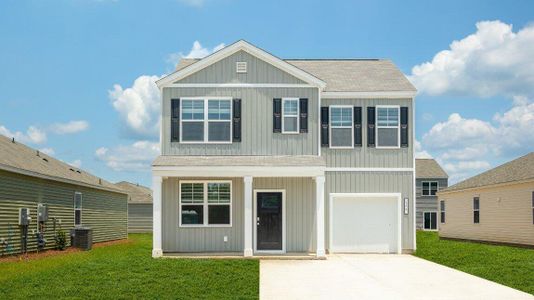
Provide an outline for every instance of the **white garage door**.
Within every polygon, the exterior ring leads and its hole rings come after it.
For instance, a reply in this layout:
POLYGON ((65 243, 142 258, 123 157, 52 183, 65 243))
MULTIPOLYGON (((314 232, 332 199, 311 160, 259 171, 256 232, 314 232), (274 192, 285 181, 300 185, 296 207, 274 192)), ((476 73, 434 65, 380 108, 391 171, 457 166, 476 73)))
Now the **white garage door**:
POLYGON ((401 235, 400 230, 400 196, 396 195, 353 194, 345 195, 341 196, 332 196, 331 199, 330 227, 331 225, 330 248, 330 252, 361 253, 400 253, 401 249, 400 242, 401 235))

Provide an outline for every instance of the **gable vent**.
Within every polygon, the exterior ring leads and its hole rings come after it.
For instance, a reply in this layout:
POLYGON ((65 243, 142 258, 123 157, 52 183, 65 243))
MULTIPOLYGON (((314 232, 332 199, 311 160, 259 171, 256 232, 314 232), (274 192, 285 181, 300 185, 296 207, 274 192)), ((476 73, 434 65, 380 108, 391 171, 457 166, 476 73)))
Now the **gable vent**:
POLYGON ((247 73, 247 62, 236 62, 236 69, 237 73, 247 73))

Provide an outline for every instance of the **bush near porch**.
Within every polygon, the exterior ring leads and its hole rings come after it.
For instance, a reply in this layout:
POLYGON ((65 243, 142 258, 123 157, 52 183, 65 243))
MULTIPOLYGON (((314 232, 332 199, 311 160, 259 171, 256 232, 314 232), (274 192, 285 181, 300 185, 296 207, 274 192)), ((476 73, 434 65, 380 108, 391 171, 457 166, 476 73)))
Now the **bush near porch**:
POLYGON ((0 261, 0 299, 19 299, 26 298, 53 299, 57 298, 88 299, 104 298, 117 299, 155 299, 257 299, 259 294, 259 260, 163 259, 151 259, 151 234, 130 234, 128 243, 99 247, 87 252, 76 252, 27 261, 0 261))
POLYGON ((416 256, 477 276, 532 294, 534 294, 534 250, 530 249, 506 246, 484 244, 472 242, 445 240, 440 240, 437 232, 433 232, 417 231, 417 249, 415 253, 416 256))

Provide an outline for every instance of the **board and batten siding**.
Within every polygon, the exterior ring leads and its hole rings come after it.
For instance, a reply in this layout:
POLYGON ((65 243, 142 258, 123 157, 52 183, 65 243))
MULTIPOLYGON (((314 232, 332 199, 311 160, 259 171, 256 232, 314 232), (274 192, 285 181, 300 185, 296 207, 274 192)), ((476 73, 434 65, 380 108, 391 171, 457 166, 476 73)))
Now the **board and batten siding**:
POLYGON ((325 228, 326 226, 325 240, 326 248, 328 248, 329 234, 329 198, 331 193, 401 193, 401 202, 405 198, 409 198, 409 214, 406 215, 402 212, 401 224, 402 244, 402 250, 413 250, 413 244, 414 235, 413 220, 413 173, 408 171, 406 172, 326 172, 325 195, 326 200, 325 207, 325 228))
POLYGON ((153 203, 128 203, 128 233, 151 233, 153 226, 153 203))
POLYGON ((362 146, 351 149, 331 149, 325 146, 321 150, 321 155, 326 158, 327 167, 346 168, 350 167, 361 168, 412 168, 413 167, 413 110, 412 99, 328 99, 322 98, 320 106, 343 105, 357 106, 362 107, 362 146), (383 149, 371 148, 367 146, 367 107, 375 107, 381 105, 398 105, 402 107, 408 107, 409 119, 408 128, 409 134, 409 147, 402 147, 398 149, 383 149))
MULTIPOLYGON (((33 251, 37 250, 36 236, 31 234, 32 230, 37 231, 38 224, 37 219, 37 204, 41 203, 48 206, 48 220, 45 224, 45 237, 47 241, 45 249, 51 249, 55 248, 53 226, 53 217, 61 221, 61 227, 67 234, 67 241, 70 242, 70 238, 68 238, 69 230, 74 227, 74 204, 73 199, 75 191, 83 193, 82 208, 82 226, 93 228, 93 242, 100 242, 127 238, 127 195, 113 192, 37 178, 0 170, 0 237, 12 242, 16 253, 20 253, 20 228, 18 224, 19 208, 30 208, 31 221, 29 226, 28 251, 33 251)), ((0 253, 5 254, 5 247, 1 246, 0 253)))
POLYGON ((534 245, 534 231, 532 201, 534 189, 534 182, 530 182, 497 187, 487 187, 447 193, 438 195, 438 200, 445 200, 445 223, 439 223, 439 237, 518 244, 534 245), (480 223, 476 224, 473 221, 473 197, 480 197, 480 223))
POLYGON ((277 84, 281 83, 288 84, 305 84, 305 82, 282 70, 244 51, 239 51, 180 80, 174 83, 260 83, 277 84), (247 73, 237 73, 236 66, 237 62, 247 62, 247 73))
POLYGON ((163 142, 162 155, 318 155, 318 88, 163 88, 163 119, 162 134, 163 142), (241 123, 242 133, 242 141, 229 144, 183 144, 170 141, 170 126, 171 99, 185 97, 211 97, 229 97, 241 99, 242 115, 241 123), (273 133, 273 98, 282 98, 285 97, 308 98, 308 133, 291 134, 273 133))
MULTIPOLYGON (((243 193, 244 185, 243 178, 212 178, 208 179, 190 178, 169 178, 163 180, 162 196, 163 200, 163 252, 243 252, 244 225, 244 202, 243 193), (195 228, 179 227, 179 180, 232 180, 232 227, 215 227, 195 228), (224 242, 225 235, 229 241, 224 242)), ((284 189, 286 193, 286 252, 312 252, 315 248, 314 234, 315 230, 315 182, 310 178, 253 178, 253 190, 264 189, 284 189)))
MULTIPOLYGON (((438 204, 438 196, 422 196, 422 181, 438 181, 438 191, 443 189, 448 186, 448 178, 432 179, 416 178, 416 225, 418 229, 423 229, 423 212, 438 212, 439 209, 438 204)), ((439 227, 439 219, 438 221, 438 229, 439 227)))

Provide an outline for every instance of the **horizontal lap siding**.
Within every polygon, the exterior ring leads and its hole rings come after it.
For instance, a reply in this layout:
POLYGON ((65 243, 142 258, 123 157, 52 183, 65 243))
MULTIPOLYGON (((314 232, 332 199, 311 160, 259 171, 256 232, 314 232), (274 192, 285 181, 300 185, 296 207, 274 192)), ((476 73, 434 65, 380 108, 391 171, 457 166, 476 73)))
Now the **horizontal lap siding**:
POLYGON ((408 198, 410 206, 408 215, 402 215, 401 223, 402 227, 401 231, 402 235, 402 249, 413 249, 412 243, 414 236, 412 203, 413 187, 413 176, 411 172, 393 172, 389 173, 385 172, 327 172, 326 178, 325 195, 326 201, 325 205, 326 247, 328 247, 329 233, 329 199, 330 193, 401 193, 402 199, 408 198))
POLYGON ((437 196, 422 196, 422 181, 437 181, 439 190, 446 188, 448 185, 448 179, 426 179, 416 178, 416 211, 417 211, 416 216, 416 225, 418 229, 423 229, 423 213, 429 211, 438 211, 438 200, 437 196))
POLYGON ((411 99, 321 99, 321 106, 340 105, 349 105, 362 107, 362 138, 363 146, 352 149, 331 149, 327 147, 323 147, 321 151, 326 160, 328 167, 356 167, 360 168, 364 167, 377 168, 409 168, 413 167, 413 136, 412 131, 413 127, 412 116, 413 112, 411 99), (379 105, 396 105, 409 107, 409 147, 397 149, 380 149, 367 147, 367 107, 379 105))
POLYGON ((318 122, 317 118, 318 112, 318 88, 164 88, 163 93, 163 155, 318 155, 318 122), (230 144, 181 144, 176 142, 170 143, 170 103, 172 98, 187 97, 198 97, 210 96, 241 98, 242 116, 241 124, 242 132, 242 141, 230 144), (273 98, 281 98, 283 97, 309 98, 309 104, 308 133, 290 134, 273 133, 273 98))
POLYGON ((440 236, 444 237, 499 242, 534 245, 534 230, 532 206, 532 193, 534 189, 534 182, 496 188, 485 188, 468 191, 449 193, 439 196, 439 200, 446 200, 446 224, 439 224, 440 236), (480 197, 480 224, 473 224, 473 197, 480 197))
POLYGON ((153 222, 153 207, 152 203, 128 203, 128 232, 135 233, 152 232, 153 222))
POLYGON ((16 252, 20 251, 20 228, 18 224, 18 208, 30 208, 30 214, 32 219, 28 228, 30 233, 28 244, 28 251, 36 251, 36 241, 35 236, 30 234, 32 230, 37 231, 37 203, 47 204, 49 211, 49 218, 45 225, 45 236, 47 240, 46 249, 54 248, 53 218, 61 221, 61 228, 67 232, 74 226, 73 194, 77 191, 83 193, 82 225, 93 228, 93 242, 99 242, 127 238, 127 195, 99 190, 20 175, 0 170, 0 238, 10 239, 10 227, 12 232, 11 237, 16 252))

